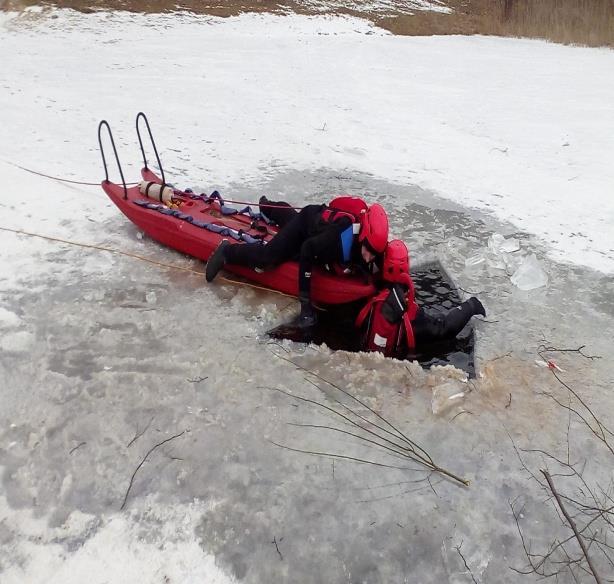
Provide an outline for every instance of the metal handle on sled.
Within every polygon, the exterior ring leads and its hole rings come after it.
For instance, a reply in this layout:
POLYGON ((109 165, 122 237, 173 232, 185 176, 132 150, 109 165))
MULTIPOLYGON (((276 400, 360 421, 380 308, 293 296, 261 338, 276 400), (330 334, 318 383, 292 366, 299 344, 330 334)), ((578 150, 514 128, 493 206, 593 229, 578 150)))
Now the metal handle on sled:
POLYGON ((143 112, 139 112, 136 117, 136 129, 139 142, 144 164, 145 169, 148 169, 148 165, 144 149, 139 127, 139 120, 142 118, 145 122, 150 139, 156 158, 161 174, 162 186, 166 185, 164 172, 153 136, 150 127, 149 123, 146 116, 143 112))
POLYGON ((98 139, 105 172, 105 182, 109 182, 107 164, 102 143, 101 132, 103 126, 107 128, 108 133, 121 177, 124 191, 124 199, 128 199, 127 192, 127 188, 122 168, 119 159, 117 151, 109 124, 106 120, 102 120, 99 124, 98 129, 98 139))

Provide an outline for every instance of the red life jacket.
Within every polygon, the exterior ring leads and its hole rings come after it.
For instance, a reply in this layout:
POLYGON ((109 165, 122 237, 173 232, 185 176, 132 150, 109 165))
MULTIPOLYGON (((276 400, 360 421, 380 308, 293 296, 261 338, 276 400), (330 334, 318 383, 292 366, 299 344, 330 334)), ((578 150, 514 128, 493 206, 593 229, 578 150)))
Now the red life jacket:
POLYGON ((347 195, 337 197, 330 202, 322 214, 323 221, 331 222, 336 220, 341 217, 346 216, 358 227, 354 227, 354 232, 358 234, 362 220, 362 215, 367 212, 368 206, 366 202, 360 198, 354 196, 347 195))
POLYGON ((381 352, 387 357, 394 357, 403 354, 404 350, 415 348, 415 340, 411 323, 416 316, 418 308, 415 299, 413 281, 408 277, 409 287, 406 297, 407 308, 401 320, 395 324, 389 322, 382 314, 382 307, 390 292, 388 289, 384 289, 367 303, 360 312, 355 323, 359 329, 363 324, 367 319, 367 328, 365 333, 363 346, 364 350, 381 352))
POLYGON ((352 222, 352 229, 353 235, 357 236, 359 242, 367 246, 373 254, 378 255, 384 253, 387 245, 389 229, 388 217, 383 207, 378 202, 370 206, 361 198, 347 195, 335 197, 321 215, 325 222, 334 221, 341 216, 347 216, 352 222))
MULTIPOLYGON (((363 216, 368 211, 368 206, 366 202, 358 197, 347 195, 337 197, 331 201, 321 215, 323 221, 327 223, 333 222, 342 217, 348 217, 352 223, 352 240, 360 232, 363 216)), ((337 264, 328 265, 328 270, 338 275, 346 275, 350 272, 346 264, 349 262, 351 251, 351 243, 343 235, 341 243, 344 257, 341 265, 337 264)))

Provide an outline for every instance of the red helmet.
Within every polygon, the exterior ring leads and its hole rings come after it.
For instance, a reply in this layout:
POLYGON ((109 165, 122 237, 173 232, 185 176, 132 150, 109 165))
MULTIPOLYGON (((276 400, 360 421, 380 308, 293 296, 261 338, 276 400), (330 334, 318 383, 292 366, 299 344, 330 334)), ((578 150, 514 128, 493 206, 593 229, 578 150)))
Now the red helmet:
POLYGON ((409 253, 406 244, 400 240, 392 240, 387 245, 384 257, 382 271, 382 279, 387 282, 409 285, 410 277, 410 264, 409 253))
POLYGON ((358 237, 359 242, 364 243, 376 254, 380 254, 384 252, 386 248, 388 237, 388 217, 383 207, 375 202, 367 211, 362 218, 360 231, 358 237))

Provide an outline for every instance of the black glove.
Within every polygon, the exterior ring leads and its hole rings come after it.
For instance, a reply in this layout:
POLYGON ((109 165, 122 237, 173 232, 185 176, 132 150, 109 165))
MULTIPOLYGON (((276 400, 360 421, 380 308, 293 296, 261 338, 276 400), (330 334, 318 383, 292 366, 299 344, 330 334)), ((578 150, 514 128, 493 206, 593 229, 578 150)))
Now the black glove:
POLYGON ((394 324, 400 322, 407 308, 406 298, 407 288, 401 284, 397 283, 392 286, 388 295, 382 306, 382 314, 389 323, 394 324))

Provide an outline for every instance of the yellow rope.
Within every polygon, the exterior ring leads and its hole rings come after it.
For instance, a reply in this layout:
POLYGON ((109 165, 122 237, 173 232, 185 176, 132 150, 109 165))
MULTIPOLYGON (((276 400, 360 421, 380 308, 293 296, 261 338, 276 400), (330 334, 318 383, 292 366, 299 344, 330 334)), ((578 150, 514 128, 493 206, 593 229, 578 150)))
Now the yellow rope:
MULTIPOLYGON (((100 186, 100 182, 94 182, 96 183, 66 179, 49 175, 41 172, 36 171, 6 160, 4 160, 5 163, 11 165, 24 171, 32 174, 54 180, 60 182, 82 185, 91 186, 100 186)), ((140 184, 133 181, 133 183, 126 183, 126 186, 140 184)))
POLYGON ((285 297, 296 299, 296 297, 271 288, 256 285, 252 283, 248 282, 244 282, 236 280, 231 279, 226 277, 220 276, 219 278, 224 282, 241 286, 246 286, 250 287, 254 289, 261 290, 267 292, 272 292, 285 297))
MULTIPOLYGON (((162 262, 155 260, 129 252, 119 250, 99 245, 82 243, 20 230, 0 226, 0 230, 14 233, 20 235, 25 235, 59 243, 76 246, 89 249, 93 249, 126 256, 156 265, 162 267, 185 271, 202 276, 204 272, 190 268, 162 262)), ((246 286, 263 291, 276 293, 283 296, 293 298, 294 297, 280 291, 246 282, 220 277, 221 280, 227 283, 242 286, 246 286)))

